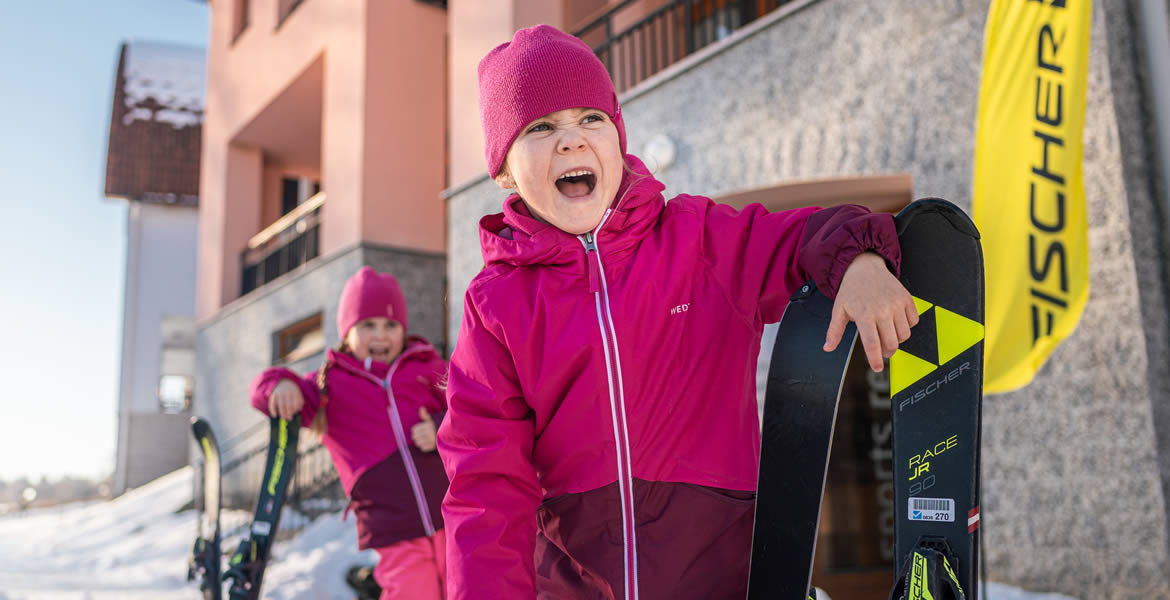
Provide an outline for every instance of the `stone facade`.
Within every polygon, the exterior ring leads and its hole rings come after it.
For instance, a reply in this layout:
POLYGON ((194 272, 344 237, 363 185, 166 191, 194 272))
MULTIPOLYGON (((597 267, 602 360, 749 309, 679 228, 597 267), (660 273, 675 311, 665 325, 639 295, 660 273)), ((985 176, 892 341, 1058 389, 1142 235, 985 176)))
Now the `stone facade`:
MULTIPOLYGON (((1152 110, 1145 98, 1133 3, 1120 0, 1094 2, 1087 114, 1084 136, 1084 180, 1090 218, 1091 296, 1077 331, 1059 347, 1031 385, 1019 391, 984 398, 983 519, 987 578, 1032 589, 1058 591, 1080 598, 1170 598, 1170 543, 1167 532, 1170 478, 1170 387, 1165 256, 1164 211, 1154 191, 1160 178, 1145 131, 1152 110)), ((818 0, 791 4, 634 88, 622 98, 630 150, 637 155, 652 136, 667 135, 677 147, 675 163, 657 173, 670 195, 684 191, 717 196, 742 189, 810 178, 885 173, 911 173, 916 197, 941 196, 970 210, 975 126, 988 0, 893 0, 865 3, 842 0, 818 0)), ((486 176, 448 191, 448 276, 451 297, 448 327, 455 342, 467 283, 481 267, 476 224, 484 213, 497 212, 504 195, 486 176)))

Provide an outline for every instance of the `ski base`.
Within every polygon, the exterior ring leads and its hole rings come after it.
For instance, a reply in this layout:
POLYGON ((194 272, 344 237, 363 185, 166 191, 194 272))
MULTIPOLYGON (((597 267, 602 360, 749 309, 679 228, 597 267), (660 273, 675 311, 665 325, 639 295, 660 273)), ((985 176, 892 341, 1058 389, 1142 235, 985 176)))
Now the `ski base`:
POLYGON ((229 568, 224 574, 224 579, 232 583, 228 591, 230 600, 258 600, 263 576, 279 525, 280 516, 295 469, 297 454, 297 441, 300 428, 301 416, 297 413, 290 421, 276 417, 270 418, 270 437, 265 470, 254 518, 247 538, 243 539, 229 562, 229 568))
POLYGON ((984 341, 984 297, 983 264, 979 233, 967 215, 955 205, 940 199, 924 199, 910 205, 895 218, 903 253, 901 281, 914 298, 920 317, 909 338, 890 359, 894 473, 895 538, 894 573, 899 582, 889 597, 909 600, 978 597, 982 369, 984 341))
POLYGON ((200 532, 194 544, 188 568, 188 582, 200 577, 200 588, 205 600, 220 600, 222 596, 220 553, 219 515, 221 500, 220 482, 221 478, 221 470, 219 448, 209 423, 203 419, 194 416, 191 421, 193 436, 203 452, 204 458, 202 477, 203 509, 206 519, 201 519, 199 524, 200 532))

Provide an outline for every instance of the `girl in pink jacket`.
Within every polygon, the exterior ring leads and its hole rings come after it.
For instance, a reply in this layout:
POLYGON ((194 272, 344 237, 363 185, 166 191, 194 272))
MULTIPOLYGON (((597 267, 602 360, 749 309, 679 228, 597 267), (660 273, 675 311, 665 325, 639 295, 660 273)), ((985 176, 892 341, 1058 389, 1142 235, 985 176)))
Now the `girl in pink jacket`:
POLYGON ((373 575, 382 588, 381 599, 442 599, 445 574, 445 540, 440 505, 449 484, 436 451, 435 429, 447 408, 441 384, 447 364, 424 338, 406 335, 408 323, 404 296, 394 277, 365 266, 347 281, 340 298, 337 313, 338 332, 343 336, 339 349, 329 350, 320 371, 301 376, 285 368, 270 368, 252 383, 251 404, 259 410, 288 419, 300 410, 303 424, 317 431, 329 452, 356 519, 360 549, 375 548, 380 558, 373 575))
POLYGON ((855 321, 871 366, 878 371, 918 320, 911 297, 896 279, 900 253, 892 218, 854 206, 769 213, 757 204, 737 212, 703 197, 682 195, 665 202, 662 186, 627 149, 622 115, 608 72, 584 43, 551 27, 525 29, 487 55, 479 65, 480 103, 489 172, 501 187, 515 190, 501 212, 481 219, 480 237, 485 267, 470 284, 447 387, 448 412, 438 434, 438 446, 451 483, 442 510, 448 529, 448 598, 671 599, 745 597, 760 440, 755 394, 755 367, 764 323, 778 322, 793 291, 811 277, 836 304, 824 348, 836 347, 847 321, 855 321))

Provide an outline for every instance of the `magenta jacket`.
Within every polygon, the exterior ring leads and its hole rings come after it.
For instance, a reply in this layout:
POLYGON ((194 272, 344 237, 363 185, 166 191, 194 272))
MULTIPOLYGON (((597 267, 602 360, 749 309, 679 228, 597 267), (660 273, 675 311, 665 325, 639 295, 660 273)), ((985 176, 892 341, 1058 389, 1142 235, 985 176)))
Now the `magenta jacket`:
MULTIPOLYGON (((328 350, 326 359, 330 365, 326 380, 326 407, 327 431, 321 440, 331 456, 342 485, 350 499, 356 517, 360 549, 376 548, 429 534, 443 527, 440 505, 449 484, 437 452, 422 452, 413 444, 409 429, 420 421, 419 407, 425 407, 438 424, 443 417, 447 407, 441 384, 447 364, 424 338, 413 336, 407 339, 403 352, 389 365, 372 360, 367 365, 345 353, 328 350)), ((267 415, 269 393, 282 378, 297 381, 305 398, 301 425, 310 426, 322 403, 315 372, 300 376, 286 368, 269 368, 252 382, 251 404, 267 415)))
MULTIPOLYGON (((533 220, 517 195, 506 200, 503 213, 482 218, 480 235, 485 267, 470 284, 447 387, 449 410, 439 433, 439 450, 451 482, 442 510, 447 525, 449 598, 532 598, 541 566, 533 557, 538 535, 565 554, 598 554, 595 550, 574 550, 571 536, 587 545, 610 536, 620 549, 602 572, 616 564, 616 576, 592 573, 608 591, 596 597, 635 598, 640 576, 655 569, 643 544, 643 524, 672 513, 656 481, 695 487, 697 498, 730 491, 728 507, 747 515, 749 549, 751 493, 756 487, 760 437, 755 391, 755 371, 763 325, 779 320, 793 291, 811 277, 832 297, 850 261, 861 251, 877 250, 896 273, 900 258, 892 217, 854 206, 769 213, 758 204, 738 211, 702 197, 681 195, 665 203, 660 184, 635 157, 626 156, 639 175, 626 175, 616 201, 595 231, 578 237, 533 220), (590 535, 571 514, 599 521, 610 517, 583 509, 581 499, 616 516, 612 527, 590 535), (657 494, 664 511, 650 516, 645 499, 657 494)), ((576 556, 569 570, 589 569, 588 556, 576 556)), ((666 588, 642 581, 643 599, 648 591, 666 588)), ((669 534, 655 542, 669 547, 669 534)))

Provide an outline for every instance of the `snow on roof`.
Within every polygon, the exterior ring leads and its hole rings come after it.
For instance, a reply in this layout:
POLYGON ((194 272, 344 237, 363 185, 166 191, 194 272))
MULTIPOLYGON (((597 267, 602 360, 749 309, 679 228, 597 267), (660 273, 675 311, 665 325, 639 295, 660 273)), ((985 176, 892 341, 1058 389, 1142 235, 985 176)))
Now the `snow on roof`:
POLYGON ((123 71, 124 83, 123 90, 127 111, 123 117, 123 124, 127 125, 136 120, 155 121, 169 123, 177 129, 202 124, 206 78, 205 49, 152 42, 132 42, 127 44, 123 71))

